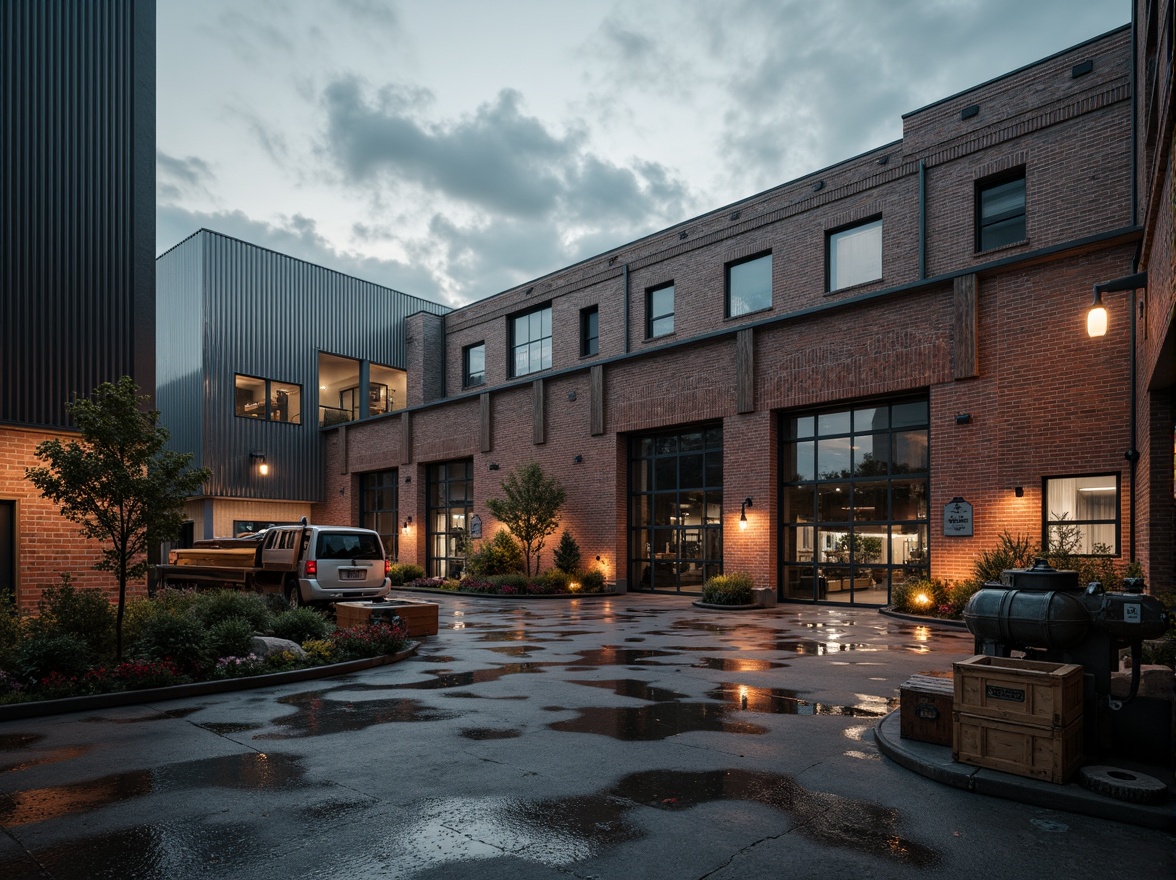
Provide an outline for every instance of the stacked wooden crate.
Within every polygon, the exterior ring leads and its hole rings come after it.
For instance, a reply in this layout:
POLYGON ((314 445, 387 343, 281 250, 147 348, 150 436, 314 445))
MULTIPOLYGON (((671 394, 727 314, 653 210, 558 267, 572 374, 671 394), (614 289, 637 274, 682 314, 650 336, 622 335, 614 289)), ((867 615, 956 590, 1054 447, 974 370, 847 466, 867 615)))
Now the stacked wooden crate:
POLYGON ((1065 783, 1081 763, 1083 738, 1083 666, 979 655, 954 664, 953 758, 957 761, 1057 783, 1065 783))

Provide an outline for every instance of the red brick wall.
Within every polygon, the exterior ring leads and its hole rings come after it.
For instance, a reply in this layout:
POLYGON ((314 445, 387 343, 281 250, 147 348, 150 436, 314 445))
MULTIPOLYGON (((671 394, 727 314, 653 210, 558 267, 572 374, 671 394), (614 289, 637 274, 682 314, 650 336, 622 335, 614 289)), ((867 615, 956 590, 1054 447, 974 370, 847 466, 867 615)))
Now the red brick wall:
MULTIPOLYGON (((25 468, 40 465, 34 454, 38 444, 58 436, 68 440, 68 435, 57 435, 19 428, 0 427, 0 500, 16 501, 17 557, 16 595, 19 607, 30 611, 35 609, 43 588, 60 584, 62 572, 70 574, 76 587, 102 589, 113 601, 117 601, 117 584, 112 573, 93 571, 93 566, 99 559, 99 544, 80 537, 77 525, 61 517, 57 506, 44 499, 33 485, 24 478, 25 468)), ((146 581, 128 584, 128 596, 146 594, 146 581)))

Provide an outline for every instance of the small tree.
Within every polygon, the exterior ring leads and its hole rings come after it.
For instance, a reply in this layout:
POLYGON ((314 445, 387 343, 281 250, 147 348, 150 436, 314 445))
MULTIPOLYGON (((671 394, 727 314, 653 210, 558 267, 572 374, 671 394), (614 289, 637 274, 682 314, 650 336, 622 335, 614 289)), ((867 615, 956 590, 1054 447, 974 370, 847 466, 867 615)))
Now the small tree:
POLYGON ((581 563, 581 552, 578 544, 568 530, 564 528, 559 542, 553 554, 553 560, 556 568, 568 574, 576 574, 579 570, 581 563))
POLYGON ((141 397, 132 379, 124 376, 115 383, 102 383, 91 398, 78 398, 67 404, 67 411, 81 433, 81 442, 55 439, 39 443, 35 456, 47 465, 26 469, 26 477, 44 496, 60 506, 62 516, 81 525, 81 535, 107 544, 95 569, 114 572, 118 583, 118 602, 116 618, 116 656, 122 657, 122 629, 128 579, 143 577, 147 571, 146 550, 154 543, 175 538, 181 531, 184 498, 196 493, 211 474, 208 469, 189 470, 191 456, 164 449, 170 435, 158 422, 159 412, 145 408, 147 397, 141 397))
POLYGON ((537 573, 539 557, 547 537, 555 532, 559 522, 559 511, 566 498, 565 489, 553 478, 548 478, 537 463, 531 462, 510 475, 500 484, 506 498, 487 500, 487 507, 496 518, 507 526, 523 547, 527 576, 532 574, 531 559, 535 560, 537 573))

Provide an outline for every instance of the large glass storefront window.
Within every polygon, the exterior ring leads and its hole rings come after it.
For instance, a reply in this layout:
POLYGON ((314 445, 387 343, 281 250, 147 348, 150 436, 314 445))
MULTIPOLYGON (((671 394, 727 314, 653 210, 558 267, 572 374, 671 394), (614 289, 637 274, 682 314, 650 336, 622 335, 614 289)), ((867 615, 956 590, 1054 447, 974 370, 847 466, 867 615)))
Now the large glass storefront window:
POLYGON ((722 571, 722 428, 717 426, 686 431, 634 437, 630 449, 630 578, 636 589, 698 592, 706 579, 722 571))
POLYGON ((784 598, 852 603, 886 604, 891 586, 909 578, 926 577, 930 569, 928 531, 929 431, 927 399, 920 399, 782 416, 780 524, 781 580, 784 598))
POLYGON ((386 556, 394 560, 398 560, 398 472, 394 469, 362 474, 360 478, 360 526, 377 532, 380 536, 386 556))
POLYGON ((454 461, 429 465, 427 471, 426 533, 427 545, 427 572, 430 577, 460 578, 464 570, 465 559, 464 552, 473 499, 473 459, 454 461))

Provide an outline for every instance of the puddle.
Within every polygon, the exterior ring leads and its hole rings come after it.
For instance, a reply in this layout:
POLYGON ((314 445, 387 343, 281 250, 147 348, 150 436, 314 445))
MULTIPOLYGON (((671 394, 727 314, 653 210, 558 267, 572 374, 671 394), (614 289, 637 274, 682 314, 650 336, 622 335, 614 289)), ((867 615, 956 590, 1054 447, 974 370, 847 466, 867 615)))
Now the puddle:
POLYGON ((205 787, 214 787, 254 791, 298 787, 302 785, 303 770, 294 757, 282 755, 251 753, 207 759, 112 775, 74 784, 16 791, 0 802, 0 826, 15 827, 99 809, 153 793, 182 791, 205 787))
POLYGON ((131 717, 90 716, 81 720, 85 723, 118 724, 136 724, 167 720, 181 719, 202 710, 205 706, 194 706, 160 712, 154 711, 149 714, 131 717))
POLYGON ((447 698, 482 699, 492 701, 518 701, 530 699, 528 695, 511 695, 490 697, 469 691, 448 691, 443 696, 447 698))
MULTIPOLYGON (((336 700, 327 698, 328 690, 302 693, 280 698, 278 703, 296 707, 297 711, 274 720, 273 725, 284 728, 289 732, 254 735, 253 740, 276 740, 328 735, 355 731, 379 724, 419 722, 451 719, 458 715, 427 707, 416 700, 407 699, 358 701, 336 700)), ((352 691, 357 688, 340 688, 352 691)))
POLYGON ((614 646, 606 646, 577 653, 577 660, 567 665, 594 667, 613 665, 636 665, 653 658, 662 657, 678 656, 677 652, 668 650, 623 648, 614 646))
POLYGON ((754 659, 736 659, 704 657, 698 662, 691 664, 693 668, 703 668, 731 672, 753 672, 786 667, 790 664, 754 659))
POLYGON ((39 754, 25 761, 9 764, 0 763, 0 772, 17 771, 24 770, 29 768, 73 759, 86 754, 93 748, 93 744, 86 744, 82 745, 54 749, 48 752, 39 754))
POLYGON ((706 696, 737 709, 745 711, 770 714, 805 715, 825 715, 876 718, 883 717, 899 705, 899 699, 857 694, 859 702, 851 706, 842 706, 820 703, 799 698, 797 690, 760 688, 733 684, 724 684, 708 692, 706 696))
POLYGON ((615 695, 640 699, 652 702, 669 702, 686 699, 687 695, 677 693, 671 690, 656 687, 645 681, 633 679, 618 679, 614 680, 590 681, 586 680, 570 680, 568 683, 611 690, 615 695))
POLYGON ((0 735, 0 751, 7 751, 25 748, 44 739, 45 734, 29 733, 17 733, 0 735))
POLYGON ((232 723, 207 722, 195 725, 219 735, 225 735, 258 729, 264 726, 260 724, 232 723))
POLYGON ((522 657, 529 656, 531 652, 547 650, 540 646, 524 645, 526 646, 508 647, 493 647, 486 649, 494 652, 509 656, 517 656, 522 657))
POLYGON ((461 730, 461 736, 468 739, 475 740, 496 740, 517 738, 522 735, 522 731, 514 729, 470 728, 461 730))
POLYGON ((436 664, 441 663, 451 663, 456 661, 455 657, 437 654, 423 654, 418 652, 418 654, 405 658, 405 662, 424 662, 436 664))
POLYGON ((798 639, 786 639, 773 642, 769 649, 785 652, 789 652, 804 655, 826 655, 849 651, 859 651, 872 652, 889 650, 889 646, 883 645, 871 645, 863 643, 856 643, 832 641, 827 642, 814 640, 798 639))
POLYGON ((657 741, 683 733, 706 731, 743 734, 762 734, 768 732, 766 728, 745 721, 731 721, 727 719, 728 708, 714 703, 690 702, 660 702, 649 706, 635 707, 598 707, 577 709, 577 717, 549 724, 549 728, 558 731, 597 734, 623 741, 657 741))

